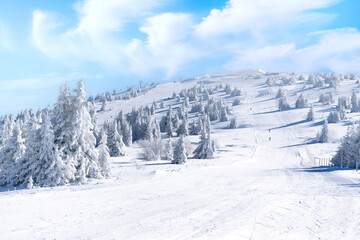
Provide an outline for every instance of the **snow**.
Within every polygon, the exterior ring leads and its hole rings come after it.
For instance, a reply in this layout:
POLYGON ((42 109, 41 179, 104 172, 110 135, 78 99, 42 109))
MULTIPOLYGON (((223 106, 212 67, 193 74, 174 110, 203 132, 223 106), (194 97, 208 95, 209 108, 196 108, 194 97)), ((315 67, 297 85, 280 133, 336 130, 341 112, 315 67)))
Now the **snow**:
MULTIPOLYGON (((189 159, 184 165, 176 165, 164 160, 148 162, 138 158, 140 148, 135 144, 127 150, 128 156, 112 158, 112 179, 93 180, 86 185, 75 185, 52 188, 14 189, 0 188, 0 239, 229 239, 360 239, 360 175, 355 170, 315 165, 308 152, 318 158, 328 158, 333 155, 346 131, 346 127, 359 117, 360 113, 348 113, 347 120, 334 124, 329 124, 330 143, 319 144, 312 141, 322 126, 322 120, 328 116, 332 106, 317 103, 320 94, 331 90, 326 88, 307 88, 302 91, 303 83, 282 87, 292 108, 286 111, 278 111, 278 100, 275 96, 279 87, 266 87, 264 84, 268 76, 264 71, 248 70, 237 73, 214 75, 185 82, 161 84, 133 99, 108 102, 108 111, 98 113, 98 122, 102 123, 111 116, 115 117, 120 110, 127 112, 136 107, 164 99, 166 108, 157 110, 159 119, 165 113, 169 104, 174 104, 176 100, 167 100, 173 93, 192 86, 198 81, 212 84, 227 83, 242 89, 241 105, 233 106, 233 116, 237 117, 240 129, 227 129, 228 122, 216 122, 212 127, 212 137, 219 147, 215 159, 189 159), (300 91, 314 108, 315 122, 305 121, 309 108, 293 109, 297 97, 300 91)), ((351 96, 352 89, 356 87, 355 80, 343 82, 334 95, 335 100, 339 96, 351 96)), ((186 140, 196 145, 199 141, 199 136, 189 136, 186 140)), ((231 104, 236 97, 226 97, 226 101, 231 104)))

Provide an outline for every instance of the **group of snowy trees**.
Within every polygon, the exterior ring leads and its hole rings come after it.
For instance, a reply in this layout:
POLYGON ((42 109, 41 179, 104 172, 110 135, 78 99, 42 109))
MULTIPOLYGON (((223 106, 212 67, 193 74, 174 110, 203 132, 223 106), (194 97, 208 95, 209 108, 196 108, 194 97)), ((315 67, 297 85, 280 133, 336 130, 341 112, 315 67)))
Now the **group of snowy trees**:
POLYGON ((335 166, 341 167, 341 159, 342 161, 342 166, 345 167, 351 168, 355 168, 356 164, 356 154, 359 154, 360 144, 360 130, 359 126, 355 127, 355 125, 351 125, 348 129, 346 136, 343 138, 341 143, 337 151, 336 155, 332 158, 331 163, 335 166))
POLYGON ((54 109, 47 108, 36 114, 28 111, 16 118, 5 116, 2 121, 0 159, 0 185, 17 186, 22 185, 55 186, 70 183, 82 183, 86 182, 88 178, 101 178, 110 176, 109 157, 109 152, 106 143, 106 137, 104 132, 98 133, 94 124, 94 120, 90 113, 91 105, 86 100, 83 82, 80 81, 74 95, 71 94, 70 89, 66 86, 61 88, 59 97, 54 109), (97 137, 99 141, 97 144, 97 137))

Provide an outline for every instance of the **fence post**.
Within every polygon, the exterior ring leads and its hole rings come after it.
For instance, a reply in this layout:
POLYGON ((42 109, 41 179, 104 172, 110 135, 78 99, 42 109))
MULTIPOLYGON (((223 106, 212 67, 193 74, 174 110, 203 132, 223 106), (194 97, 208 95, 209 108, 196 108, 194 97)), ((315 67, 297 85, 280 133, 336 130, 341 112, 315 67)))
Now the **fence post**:
POLYGON ((358 152, 356 152, 356 173, 358 170, 358 152))

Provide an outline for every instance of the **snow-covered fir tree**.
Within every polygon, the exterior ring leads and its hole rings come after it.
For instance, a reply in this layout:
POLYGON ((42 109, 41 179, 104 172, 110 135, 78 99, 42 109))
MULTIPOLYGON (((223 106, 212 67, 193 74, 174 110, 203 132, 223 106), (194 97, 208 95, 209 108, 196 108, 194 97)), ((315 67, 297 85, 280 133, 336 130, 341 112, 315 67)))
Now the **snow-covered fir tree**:
POLYGON ((110 158, 109 149, 107 146, 107 136, 105 130, 102 130, 101 134, 100 135, 100 141, 97 148, 98 154, 98 161, 100 170, 103 177, 110 177, 111 173, 110 162, 110 158))
POLYGON ((285 95, 282 89, 280 88, 279 88, 277 93, 276 98, 281 98, 285 96, 285 95))
POLYGON ((56 186, 66 184, 68 180, 65 173, 66 167, 60 155, 58 148, 54 143, 54 134, 50 118, 50 116, 46 115, 39 131, 39 151, 35 158, 36 162, 33 163, 33 171, 31 175, 34 178, 36 185, 43 186, 56 186))
POLYGON ((174 154, 174 151, 172 145, 171 137, 169 137, 167 147, 166 155, 166 159, 172 162, 174 158, 173 159, 174 154))
POLYGON ((329 138, 328 127, 328 122, 329 121, 325 120, 322 128, 320 133, 319 133, 317 137, 317 141, 320 143, 323 143, 328 142, 329 138))
POLYGON ((237 121, 236 117, 235 117, 231 119, 229 124, 228 127, 229 129, 233 129, 237 128, 237 121))
POLYGON ((76 91, 76 96, 74 99, 73 108, 74 106, 73 130, 74 138, 73 136, 74 143, 72 146, 73 155, 76 162, 76 169, 75 178, 77 182, 82 183, 86 182, 87 178, 100 178, 101 176, 100 170, 98 166, 98 154, 95 148, 96 140, 94 135, 92 131, 93 127, 91 120, 91 117, 88 111, 86 103, 86 98, 83 81, 78 81, 78 87, 76 91))
POLYGON ((356 93, 355 91, 352 92, 351 101, 351 112, 359 112, 360 110, 360 109, 356 93))
POLYGON ((303 94, 300 94, 300 95, 296 101, 295 106, 295 108, 303 108, 307 107, 307 99, 304 98, 303 94))
POLYGON ((112 122, 114 123, 108 124, 107 129, 107 145, 109 149, 110 155, 111 157, 115 157, 124 156, 126 155, 125 145, 122 140, 122 136, 118 133, 117 127, 117 123, 116 122, 112 122))
POLYGON ((314 119, 314 113, 312 105, 307 115, 307 121, 313 121, 314 119))
POLYGON ((208 117, 207 116, 203 116, 202 123, 202 127, 200 139, 200 142, 198 146, 194 151, 194 158, 203 159, 210 159, 214 158, 215 150, 215 144, 213 140, 211 139, 210 126, 210 122, 208 117))
POLYGON ((1 176, 0 177, 0 185, 8 185, 15 186, 19 183, 18 174, 21 166, 19 166, 24 155, 26 150, 25 141, 22 137, 22 132, 20 128, 20 124, 16 123, 11 136, 5 143, 1 153, 0 168, 1 166, 0 172, 1 176))
POLYGON ((187 159, 185 147, 184 136, 181 135, 178 140, 175 146, 174 150, 172 163, 177 164, 182 164, 186 163, 187 159))
POLYGON ((290 109, 290 105, 287 101, 286 97, 281 97, 278 102, 278 106, 280 111, 286 110, 290 109))

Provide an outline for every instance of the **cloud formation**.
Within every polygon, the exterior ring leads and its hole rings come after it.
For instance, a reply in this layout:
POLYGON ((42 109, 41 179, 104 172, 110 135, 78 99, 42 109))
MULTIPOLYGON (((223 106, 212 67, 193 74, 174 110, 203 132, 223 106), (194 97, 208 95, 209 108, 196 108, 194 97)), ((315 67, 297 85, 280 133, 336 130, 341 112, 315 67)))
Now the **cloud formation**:
POLYGON ((324 32, 317 31, 337 16, 321 13, 318 10, 337 4, 340 0, 289 0, 229 0, 222 9, 214 9, 199 21, 190 13, 159 12, 158 8, 164 4, 166 0, 86 0, 75 4, 75 9, 78 20, 75 26, 68 27, 64 20, 55 13, 39 10, 33 11, 32 35, 35 46, 46 55, 65 64, 75 65, 94 62, 113 71, 128 72, 140 76, 160 76, 169 79, 194 63, 205 67, 209 58, 223 63, 213 67, 219 71, 225 70, 236 70, 247 67, 256 68, 263 68, 270 71, 296 71, 311 72, 321 70, 354 71, 360 55, 359 36, 358 30, 349 28, 328 30, 324 32), (299 47, 300 43, 308 42, 306 47, 299 47))

